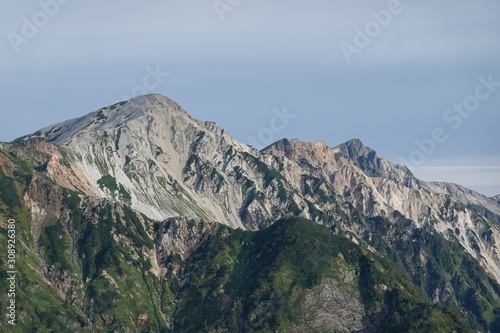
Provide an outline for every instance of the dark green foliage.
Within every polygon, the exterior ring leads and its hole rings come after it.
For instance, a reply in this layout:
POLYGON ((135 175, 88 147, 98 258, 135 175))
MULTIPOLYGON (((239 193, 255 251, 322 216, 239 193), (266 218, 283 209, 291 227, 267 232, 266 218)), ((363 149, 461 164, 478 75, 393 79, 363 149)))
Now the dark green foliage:
POLYGON ((49 265, 55 265, 55 267, 61 270, 66 270, 70 268, 70 262, 68 261, 68 257, 65 253, 67 248, 66 239, 66 233, 63 228, 62 224, 59 221, 54 224, 50 226, 45 228, 42 236, 40 240, 40 246, 45 248, 46 253, 47 261, 49 265))
POLYGON ((237 166, 233 168, 233 170, 235 173, 236 180, 238 180, 238 182, 244 186, 244 190, 248 191, 248 190, 253 188, 255 185, 254 181, 251 180, 243 174, 243 170, 238 166, 237 166))
POLYGON ((287 210, 292 214, 296 216, 299 216, 302 212, 302 210, 293 199, 291 199, 287 210))
POLYGON ((98 185, 102 188, 101 189, 107 188, 108 189, 113 193, 118 190, 118 186, 115 178, 112 176, 108 174, 106 174, 97 181, 98 185))
POLYGON ((110 106, 109 107, 110 110, 114 110, 120 106, 122 106, 128 103, 126 102, 128 101, 121 101, 123 102, 119 102, 114 104, 110 106))
POLYGON ((196 134, 197 140, 200 140, 205 136, 206 132, 204 131, 198 131, 196 134))
POLYGON ((97 116, 97 120, 105 120, 108 118, 104 115, 103 110, 99 110, 101 111, 98 111, 97 115, 95 116, 97 116))
POLYGON ((121 128, 117 131, 116 135, 114 145, 115 143, 115 150, 119 150, 119 145, 121 134, 121 128))
POLYGON ((82 226, 82 214, 80 208, 80 202, 81 200, 79 196, 76 192, 70 191, 70 193, 66 203, 68 207, 68 208, 72 213, 72 220, 74 229, 80 231, 82 226))
MULTIPOLYGON (((398 221, 394 224, 382 217, 365 219, 370 232, 364 235, 365 240, 384 255, 389 258, 408 274, 417 288, 430 299, 435 298, 436 292, 446 294, 445 290, 452 290, 453 296, 449 297, 443 304, 454 304, 465 314, 468 321, 472 327, 481 330, 488 330, 495 320, 494 310, 500 307, 500 287, 479 265, 457 242, 447 240, 441 235, 429 228, 416 229, 408 235, 407 227, 412 224, 397 211, 393 217, 398 221), (389 233, 393 237, 386 237, 389 233)), ((453 238, 455 233, 451 232, 453 238)))
POLYGON ((408 332, 419 333, 423 332, 432 333, 437 332, 470 333, 474 332, 468 325, 460 313, 454 307, 448 306, 432 305, 418 302, 404 295, 399 290, 395 289, 386 293, 386 304, 388 304, 390 316, 383 324, 379 332, 397 333, 402 332, 408 332))
POLYGON ((379 271, 375 267, 375 263, 374 259, 363 255, 359 259, 360 274, 359 278, 362 289, 362 293, 363 301, 366 311, 370 313, 376 311, 383 303, 383 295, 377 291, 373 287, 380 283, 382 279, 379 271))
POLYGON ((230 145, 228 149, 225 153, 225 157, 232 157, 234 153, 233 147, 231 146, 230 145))
MULTIPOLYGON (((143 216, 144 226, 138 214, 128 207, 103 202, 92 208, 86 200, 82 206, 79 193, 57 187, 52 181, 39 182, 51 193, 58 193, 62 199, 60 219, 53 218, 41 227, 38 242, 32 241, 30 216, 23 204, 21 194, 26 184, 26 175, 43 179, 44 175, 36 171, 28 164, 24 164, 13 155, 8 154, 14 163, 13 176, 8 178, 0 167, 0 218, 3 222, 12 217, 17 221, 17 257, 16 268, 19 272, 16 302, 19 318, 18 325, 12 329, 4 321, 0 323, 0 332, 92 332, 87 325, 91 322, 96 325, 95 331, 112 331, 123 332, 127 327, 137 331, 166 332, 167 324, 158 310, 163 302, 158 295, 163 294, 159 279, 149 272, 152 267, 150 259, 142 253, 155 246, 146 231, 152 222, 143 216), (148 314, 149 321, 144 325, 137 320, 139 314, 148 314), (63 285, 69 289, 65 297, 58 295, 63 285), (44 274, 39 270, 47 268, 44 274), (83 212, 83 207, 91 207, 83 212), (39 260, 38 253, 44 260, 39 260)), ((6 276, 5 270, 0 270, 0 290, 5 296, 6 276)), ((113 178, 109 176, 102 179, 102 185, 114 189, 113 178)), ((6 244, 6 228, 0 228, 0 244, 6 244)), ((5 297, 0 297, 0 307, 6 308, 5 297)), ((0 266, 5 267, 4 256, 0 256, 0 266)), ((127 194, 118 188, 121 198, 127 194)), ((166 305, 171 301, 165 299, 166 305)))
MULTIPOLYGON (((21 196, 19 192, 24 186, 29 184, 35 171, 35 169, 33 165, 21 159, 10 152, 0 151, 0 154, 2 154, 10 160, 15 166, 12 172, 14 177, 8 177, 3 171, 2 167, 0 165, 0 200, 11 215, 11 216, 15 215, 16 210, 20 209, 22 205, 21 196)), ((0 203, 0 212, 4 211, 3 210, 0 203)))
POLYGON ((161 147, 157 146, 155 149, 155 156, 157 157, 165 152, 163 150, 161 147))
POLYGON ((199 156, 195 154, 191 154, 193 155, 190 155, 183 170, 184 175, 185 174, 188 174, 193 171, 191 166, 195 163, 199 162, 199 156))
POLYGON ((131 201, 131 194, 126 190, 122 184, 119 184, 119 194, 121 199, 126 202, 130 203, 131 201))
POLYGON ((263 201, 264 197, 263 193, 259 191, 257 191, 255 187, 251 187, 253 188, 250 188, 249 192, 240 210, 240 216, 242 220, 246 220, 248 216, 249 212, 248 213, 248 208, 252 202, 256 200, 259 201, 263 201))
POLYGON ((308 160, 304 158, 299 158, 299 163, 301 166, 302 167, 308 170, 314 170, 314 167, 310 164, 308 160))
MULTIPOLYGON (((21 143, 27 138, 31 135, 25 135, 20 137, 19 137, 15 139, 10 143, 15 144, 21 143)), ((40 133, 42 132, 38 131, 32 134, 34 136, 38 136, 42 134, 40 133)))
MULTIPOLYGON (((310 221, 298 218, 287 218, 278 221, 268 228, 258 232, 247 232, 219 227, 217 233, 199 247, 186 262, 182 275, 189 276, 182 286, 173 286, 173 292, 177 293, 180 301, 174 314, 174 332, 202 332, 225 331, 230 332, 285 331, 290 323, 301 324, 299 295, 320 283, 322 279, 332 274, 332 262, 339 259, 340 253, 347 266, 359 271, 359 290, 367 312, 367 320, 376 322, 375 318, 386 317, 382 321, 389 328, 401 328, 404 323, 408 323, 411 315, 420 318, 416 327, 432 326, 433 318, 419 314, 423 308, 430 306, 421 298, 405 276, 392 264, 380 258, 365 252, 358 246, 343 237, 330 234, 326 229, 310 221), (393 288, 386 292, 379 288, 382 283, 393 288)), ((437 308, 434 313, 446 319, 446 328, 456 326, 450 315, 437 308)), ((462 320, 465 333, 467 326, 462 320)))
POLYGON ((37 316, 39 320, 37 323, 32 326, 33 332, 37 332, 42 328, 46 328, 52 332, 73 333, 73 330, 67 327, 59 320, 58 316, 62 315, 62 313, 56 313, 48 311, 37 311, 37 316))
POLYGON ((21 204, 20 198, 18 193, 14 184, 14 180, 12 178, 6 177, 0 167, 0 200, 3 201, 10 211, 21 204))
POLYGON ((125 158, 125 166, 129 165, 131 163, 132 159, 129 155, 126 155, 125 158))
POLYGON ((89 222, 86 226, 80 239, 79 238, 78 246, 80 257, 82 257, 83 274, 83 279, 91 278, 102 270, 113 265, 118 266, 120 261, 118 248, 113 238, 112 231, 113 220, 110 212, 111 208, 109 206, 101 212, 99 223, 95 224, 89 222))
POLYGON ((124 217, 124 221, 121 221, 126 223, 126 236, 133 241, 135 247, 139 248, 145 246, 150 249, 154 247, 153 243, 150 239, 145 231, 143 226, 142 226, 141 222, 135 213, 127 206, 123 206, 124 217))
POLYGON ((21 178, 25 179, 30 176, 34 173, 34 165, 21 159, 18 157, 13 153, 7 153, 9 154, 5 154, 16 166, 16 168, 13 173, 15 178, 21 178))
POLYGON ((113 302, 117 294, 114 290, 107 290, 107 288, 110 288, 109 284, 105 282, 105 287, 103 291, 97 291, 95 285, 90 285, 87 292, 87 296, 93 301, 93 308, 97 314, 102 314, 109 310, 113 307, 113 302))
MULTIPOLYGON (((62 133, 64 132, 60 133, 53 137, 48 141, 53 142, 55 141, 65 133, 62 133)), ((61 129, 59 129, 54 132, 55 133, 56 133, 61 129)), ((48 132, 47 134, 49 134, 48 132)))

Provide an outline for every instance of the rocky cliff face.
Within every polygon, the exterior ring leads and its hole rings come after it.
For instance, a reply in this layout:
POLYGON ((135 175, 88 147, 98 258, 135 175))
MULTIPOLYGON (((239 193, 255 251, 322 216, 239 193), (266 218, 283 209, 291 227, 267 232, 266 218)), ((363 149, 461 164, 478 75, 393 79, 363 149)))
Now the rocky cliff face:
MULTIPOLYGON (((490 327, 495 319, 495 309, 498 299, 497 284, 500 280, 500 206, 498 197, 491 198, 454 184, 425 182, 415 178, 408 168, 386 161, 356 139, 332 148, 324 142, 312 143, 283 139, 260 151, 239 143, 215 123, 196 120, 170 99, 160 95, 147 95, 107 107, 82 117, 51 126, 9 144, 1 144, 0 163, 6 184, 15 189, 30 225, 29 235, 34 243, 26 248, 45 264, 41 276, 55 286, 60 295, 72 295, 66 301, 79 305, 82 312, 96 305, 101 308, 117 295, 88 292, 111 283, 118 291, 123 282, 123 268, 117 263, 122 260, 147 271, 140 283, 149 291, 150 297, 144 301, 152 310, 139 321, 145 325, 174 326, 175 299, 162 287, 165 273, 176 281, 171 287, 182 291, 193 273, 188 263, 208 240, 232 234, 223 225, 242 230, 260 230, 268 228, 278 219, 291 214, 307 218, 327 227, 331 232, 344 235, 370 252, 382 254, 406 273, 419 291, 434 302, 458 305, 475 327, 490 327), (65 255, 51 248, 57 239, 67 237, 65 255), (92 267, 91 260, 103 261, 101 267, 92 267), (96 247, 101 250, 85 252, 84 246, 96 247), (101 238, 98 233, 111 234, 113 239, 101 238), (154 303, 163 297, 174 303, 154 303), (117 266, 115 273, 108 268, 117 266)), ((305 316, 312 307, 324 309, 316 313, 323 320, 315 323, 318 330, 340 319, 331 314, 331 309, 340 304, 343 295, 348 301, 351 321, 344 321, 343 331, 351 331, 365 325, 367 312, 360 311, 360 295, 348 295, 337 286, 355 276, 346 275, 335 282, 325 275, 299 300, 305 316)), ((296 323, 288 328, 299 331, 305 328, 296 323)), ((104 327, 111 318, 103 317, 98 320, 104 327)), ((14 200, 6 197, 4 203, 14 200)))
POLYGON ((491 198, 492 199, 498 203, 500 203, 500 194, 498 195, 497 195, 491 198))

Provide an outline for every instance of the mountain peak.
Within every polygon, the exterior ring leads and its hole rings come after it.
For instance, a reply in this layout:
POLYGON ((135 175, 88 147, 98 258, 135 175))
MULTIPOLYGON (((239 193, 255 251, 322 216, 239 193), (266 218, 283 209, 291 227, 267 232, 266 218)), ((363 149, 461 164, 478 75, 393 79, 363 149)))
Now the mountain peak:
POLYGON ((80 134, 93 132, 101 130, 120 128, 125 124, 142 117, 149 116, 161 118, 172 117, 183 117, 196 121, 176 103, 167 97, 160 94, 149 94, 140 96, 105 107, 81 117, 65 121, 42 129, 30 136, 41 136, 58 145, 65 144, 74 137, 80 134))
POLYGON ((301 141, 295 138, 290 140, 285 138, 270 145, 262 150, 262 152, 271 154, 277 156, 283 155, 289 158, 293 158, 293 156, 311 155, 324 155, 332 152, 333 150, 328 145, 325 141, 309 142, 305 141, 301 141))
POLYGON ((160 108, 164 110, 167 109, 172 109, 172 111, 176 111, 184 114, 188 113, 180 107, 176 102, 166 96, 156 93, 153 94, 141 95, 119 103, 117 104, 125 103, 129 103, 137 107, 142 108, 147 112, 160 108))
POLYGON ((500 194, 496 195, 492 197, 493 199, 494 200, 498 202, 500 205, 500 194))
POLYGON ((336 147, 339 149, 342 154, 342 156, 351 160, 357 160, 361 157, 372 158, 376 156, 376 152, 372 149, 364 145, 361 140, 357 138, 354 138, 350 140, 343 143, 336 147))
POLYGON ((281 149, 287 149, 294 148, 292 149, 309 148, 320 148, 324 149, 329 148, 327 143, 324 141, 311 142, 305 141, 300 141, 300 140, 296 138, 292 139, 282 138, 284 139, 279 140, 274 143, 263 149, 262 150, 272 149, 270 148, 275 147, 281 149))
POLYGON ((364 145, 361 140, 354 138, 336 147, 341 156, 351 161, 361 169, 367 175, 371 177, 382 177, 393 180, 408 187, 414 187, 419 188, 418 181, 407 167, 402 165, 394 164, 378 156, 376 151, 364 145))

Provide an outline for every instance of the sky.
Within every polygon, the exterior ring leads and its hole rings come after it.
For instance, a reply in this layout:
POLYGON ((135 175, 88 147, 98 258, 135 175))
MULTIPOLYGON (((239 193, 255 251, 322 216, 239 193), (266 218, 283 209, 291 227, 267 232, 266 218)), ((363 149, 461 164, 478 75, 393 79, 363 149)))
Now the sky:
POLYGON ((0 5, 0 141, 9 141, 49 125, 86 114, 113 103, 146 93, 159 93, 169 97, 198 119, 215 121, 240 141, 262 148, 283 137, 309 141, 325 141, 332 147, 353 138, 359 138, 381 156, 393 162, 407 165, 420 179, 455 182, 488 195, 500 194, 500 2, 496 0, 419 0, 361 1, 311 0, 169 0, 117 1, 40 0, 36 1, 8 1, 0 5))

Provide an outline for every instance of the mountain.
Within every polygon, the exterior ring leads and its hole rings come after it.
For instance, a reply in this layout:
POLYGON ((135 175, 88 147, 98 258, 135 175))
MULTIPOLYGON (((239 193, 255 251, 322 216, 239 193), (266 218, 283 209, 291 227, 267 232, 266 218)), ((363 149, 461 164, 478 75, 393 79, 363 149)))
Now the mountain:
POLYGON ((500 194, 498 195, 497 195, 491 198, 492 199, 498 203, 500 203, 500 194))
MULTIPOLYGON (((107 107, 79 118, 53 125, 9 143, 0 143, 0 208, 2 237, 6 237, 7 219, 14 218, 17 222, 19 286, 19 323, 25 327, 94 332, 110 329, 120 331, 224 332, 324 330, 371 332, 402 331, 467 331, 468 327, 485 332, 500 328, 500 202, 456 184, 419 181, 407 167, 386 161, 356 138, 333 148, 322 142, 312 143, 283 139, 259 151, 238 142, 215 123, 196 120, 173 101, 162 95, 145 95, 107 107), (201 316, 194 320, 193 309, 201 316)), ((8 299, 0 298, 2 309, 8 299)))
POLYGON ((31 137, 40 137, 62 147, 71 165, 78 169, 83 177, 84 184, 74 183, 73 188, 89 188, 88 194, 123 201, 151 218, 158 219, 181 215, 221 221, 235 227, 243 227, 238 217, 238 213, 232 201, 242 194, 235 192, 231 192, 232 188, 221 190, 225 178, 217 170, 231 168, 239 163, 238 157, 232 161, 230 151, 251 152, 250 148, 239 143, 214 123, 198 121, 189 115, 175 103, 167 98, 159 95, 148 95, 110 106, 80 118, 54 125, 43 129, 31 137), (203 170, 203 177, 194 174, 203 170))

